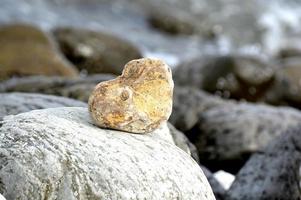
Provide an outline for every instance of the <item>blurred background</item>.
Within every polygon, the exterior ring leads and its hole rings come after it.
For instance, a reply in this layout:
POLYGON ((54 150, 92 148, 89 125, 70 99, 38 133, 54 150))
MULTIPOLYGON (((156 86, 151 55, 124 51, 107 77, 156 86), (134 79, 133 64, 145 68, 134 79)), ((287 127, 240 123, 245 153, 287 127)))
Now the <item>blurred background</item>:
MULTIPOLYGON (((301 2, 297 0, 159 0, 0 0, 0 92, 25 92, 49 94, 68 97, 86 102, 92 89, 98 82, 111 79, 120 74, 124 65, 130 60, 143 57, 158 58, 163 60, 171 66, 175 84, 174 107, 170 122, 188 138, 191 154, 200 165, 209 168, 223 185, 221 192, 214 189, 219 199, 223 199, 224 190, 229 188, 237 173, 244 168, 247 161, 258 152, 274 152, 275 144, 268 145, 289 127, 298 124, 301 118, 299 111, 301 107, 301 2)), ((299 168, 299 159, 287 161, 277 147, 279 163, 270 167, 275 168, 285 165, 288 170, 299 168)), ((235 183, 232 190, 236 192, 241 189, 239 183, 235 183)), ((282 181, 280 186, 271 181, 277 191, 286 182, 282 181)), ((299 175, 295 174, 293 179, 299 180, 299 175)), ((249 181, 259 181, 252 176, 249 181)), ((291 196, 283 199, 292 199, 296 198, 291 196)), ((275 175, 276 171, 271 174, 272 179, 275 175)))

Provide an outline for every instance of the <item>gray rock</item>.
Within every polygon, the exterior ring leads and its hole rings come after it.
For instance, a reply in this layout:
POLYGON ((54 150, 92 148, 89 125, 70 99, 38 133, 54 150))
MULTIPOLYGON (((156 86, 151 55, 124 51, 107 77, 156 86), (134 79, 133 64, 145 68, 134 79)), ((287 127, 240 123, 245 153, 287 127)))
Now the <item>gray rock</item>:
POLYGON ((192 157, 197 163, 199 163, 199 159, 197 150, 195 146, 196 145, 193 145, 185 135, 185 134, 175 128, 172 124, 168 123, 168 127, 171 135, 173 139, 175 145, 177 146, 192 157))
POLYGON ((213 96, 207 93, 198 89, 187 87, 183 87, 177 86, 174 88, 173 103, 173 111, 170 117, 169 121, 178 129, 184 132, 188 131, 195 126, 198 121, 200 113, 201 113, 214 107, 231 104, 231 101, 225 101, 218 97, 213 96))
POLYGON ((212 93, 216 93, 226 98, 245 99, 251 101, 255 101, 261 98, 266 90, 267 90, 273 81, 274 75, 274 68, 264 60, 259 57, 252 56, 236 55, 217 56, 208 55, 181 64, 175 69, 174 76, 174 80, 176 84, 190 86, 205 90, 212 93))
POLYGON ((115 78, 115 76, 107 74, 99 74, 85 77, 81 77, 72 79, 60 77, 52 77, 36 76, 20 78, 16 78, 8 80, 9 81, 0 82, 0 92, 21 92, 40 93, 49 94, 68 97, 76 99, 87 102, 90 94, 94 88, 99 82, 109 80, 115 78))
POLYGON ((117 131, 101 129, 93 125, 86 108, 54 108, 34 111, 13 116, 6 117, 1 123, 0 134, 0 192, 8 199, 141 199, 188 199, 215 200, 212 191, 201 169, 189 156, 174 145, 152 134, 143 135, 126 133, 117 131))
POLYGON ((134 45, 129 42, 115 36, 108 34, 100 32, 95 32, 87 30, 70 28, 57 28, 53 33, 58 42, 61 49, 68 59, 80 69, 85 70, 89 73, 111 73, 119 75, 122 71, 125 64, 131 60, 141 58, 142 56, 138 49, 134 45))
POLYGON ((233 106, 222 106, 214 108, 202 113, 199 117, 199 121, 196 127, 191 132, 191 134, 195 134, 195 140, 193 142, 198 149, 201 162, 212 170, 218 170, 211 167, 221 167, 226 170, 233 172, 236 172, 244 162, 252 153, 256 152, 267 145, 271 141, 282 133, 286 129, 300 123, 301 119, 301 113, 297 110, 286 107, 275 107, 264 105, 257 105, 246 103, 239 103, 233 106))
POLYGON ((273 141, 263 150, 253 155, 243 168, 241 169, 231 187, 227 193, 227 200, 240 200, 242 199, 251 200, 282 199, 299 200, 301 195, 300 187, 299 183, 300 179, 299 171, 301 158, 301 135, 300 126, 283 131, 281 135, 273 141))
POLYGON ((265 100, 269 103, 275 104, 277 105, 282 104, 289 105, 294 107, 301 108, 301 78, 300 80, 301 74, 301 58, 287 58, 282 60, 276 73, 276 78, 275 82, 271 88, 266 95, 265 100))
POLYGON ((87 107, 87 104, 86 104, 82 102, 67 98, 48 95, 37 94, 29 93, 0 93, 0 121, 2 120, 4 116, 9 115, 13 115, 38 109, 50 108, 61 107, 87 107))
MULTIPOLYGON (((199 160, 198 153, 196 148, 189 140, 185 135, 185 134, 180 131, 177 130, 173 125, 169 124, 168 123, 168 127, 172 136, 174 142, 176 146, 177 146, 187 153, 198 163, 200 163, 199 160)), ((225 194, 225 190, 221 185, 216 179, 210 171, 205 167, 201 165, 200 165, 210 185, 217 200, 222 200, 225 194)))

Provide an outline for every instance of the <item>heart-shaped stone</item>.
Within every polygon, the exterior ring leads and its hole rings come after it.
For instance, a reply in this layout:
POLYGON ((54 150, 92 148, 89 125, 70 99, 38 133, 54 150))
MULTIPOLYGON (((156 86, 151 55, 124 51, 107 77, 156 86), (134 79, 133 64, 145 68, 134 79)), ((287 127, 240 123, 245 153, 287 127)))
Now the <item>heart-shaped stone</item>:
POLYGON ((133 60, 125 65, 122 75, 112 80, 99 83, 95 88, 89 99, 89 111, 96 124, 100 127, 115 129, 135 133, 145 133, 150 132, 159 127, 162 123, 167 121, 172 111, 172 98, 174 85, 170 68, 163 61, 155 59, 143 58, 144 59, 133 60))

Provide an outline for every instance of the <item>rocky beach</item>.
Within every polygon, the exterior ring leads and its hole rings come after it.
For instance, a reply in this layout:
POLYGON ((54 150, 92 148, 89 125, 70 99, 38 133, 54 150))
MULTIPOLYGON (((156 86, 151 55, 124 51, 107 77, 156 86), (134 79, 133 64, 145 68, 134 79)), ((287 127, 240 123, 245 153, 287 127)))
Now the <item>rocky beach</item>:
POLYGON ((301 27, 301 3, 295 0, 259 1, 255 0, 20 0, 0 0, 0 200, 101 200, 297 200, 301 199, 301 27))

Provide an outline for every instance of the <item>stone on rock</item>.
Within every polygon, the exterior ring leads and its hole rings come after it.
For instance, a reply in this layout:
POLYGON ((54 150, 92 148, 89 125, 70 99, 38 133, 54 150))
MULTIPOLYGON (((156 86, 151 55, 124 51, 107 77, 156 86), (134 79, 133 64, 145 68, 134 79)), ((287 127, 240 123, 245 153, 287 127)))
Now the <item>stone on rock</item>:
POLYGON ((0 67, 0 80, 4 80, 14 76, 44 75, 48 76, 52 76, 56 75, 60 76, 75 77, 78 73, 76 69, 59 54, 50 38, 44 33, 36 27, 29 25, 17 24, 13 25, 0 26, 0 67))
POLYGON ((2 120, 4 116, 17 114, 33 110, 40 109, 48 108, 63 107, 87 107, 87 104, 86 104, 82 102, 67 98, 48 95, 37 94, 29 93, 17 93, 13 92, 15 93, 0 93, 0 121, 2 120))
POLYGON ((97 83, 115 78, 116 76, 108 74, 97 74, 89 76, 73 78, 61 77, 32 76, 19 78, 14 78, 6 81, 0 82, 0 92, 22 92, 39 93, 63 96, 83 101, 88 102, 89 97, 94 88, 97 83))
MULTIPOLYGON (((180 199, 203 200, 215 200, 212 191, 200 167, 188 155, 173 144, 152 133, 144 135, 136 134, 124 134, 123 132, 98 128, 93 125, 86 108, 55 108, 38 110, 7 117, 1 122, 0 133, 0 192, 8 199, 45 199, 49 200, 60 199, 131 199, 135 200, 150 199, 180 199)), ((162 131, 157 128, 155 131, 162 131)))
POLYGON ((150 132, 159 127, 164 122, 168 120, 172 110, 173 82, 170 68, 162 61, 160 60, 144 58, 145 59, 134 60, 126 64, 124 69, 122 75, 113 80, 99 83, 95 88, 89 99, 89 110, 94 121, 98 126, 130 132, 137 133, 145 133, 150 132))
POLYGON ((300 125, 297 127, 292 127, 283 131, 278 138, 273 141, 265 148, 257 153, 254 154, 237 175, 235 180, 226 195, 226 200, 239 200, 243 199, 254 200, 279 199, 299 200, 301 195, 300 184, 301 144, 301 132, 300 125))
POLYGON ((119 75, 122 71, 124 65, 131 60, 141 58, 142 56, 139 50, 134 45, 127 41, 112 35, 104 33, 80 29, 70 28, 57 28, 53 33, 58 42, 61 49, 68 59, 81 70, 85 70, 89 73, 111 73, 119 75))

